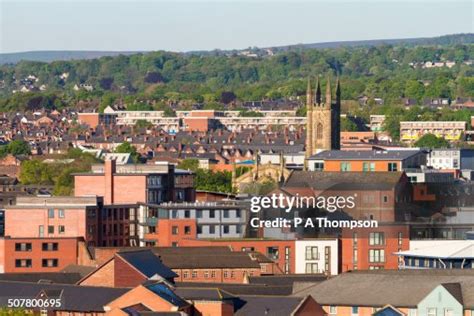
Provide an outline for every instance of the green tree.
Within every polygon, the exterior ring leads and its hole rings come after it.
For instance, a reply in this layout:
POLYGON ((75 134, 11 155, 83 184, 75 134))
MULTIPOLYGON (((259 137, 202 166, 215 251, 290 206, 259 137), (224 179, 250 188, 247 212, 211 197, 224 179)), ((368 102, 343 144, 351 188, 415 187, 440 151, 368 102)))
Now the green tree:
POLYGON ((445 148, 449 147, 449 143, 446 139, 439 137, 436 136, 432 134, 426 134, 416 141, 414 145, 417 147, 428 148, 445 148))
POLYGON ((343 117, 341 120, 341 131, 358 131, 358 128, 356 123, 350 119, 346 117, 343 117))
POLYGON ((130 153, 133 161, 136 163, 139 161, 140 156, 135 147, 128 142, 126 141, 117 146, 114 152, 117 153, 130 153))
POLYGON ((15 156, 22 155, 27 155, 31 154, 31 150, 29 145, 28 142, 20 140, 12 140, 7 146, 7 152, 15 156))
POLYGON ((186 170, 190 170, 194 172, 198 170, 199 168, 199 160, 194 158, 183 159, 178 165, 178 168, 186 170))
POLYGON ((35 184, 46 185, 54 185, 55 172, 59 169, 53 168, 47 164, 41 161, 36 159, 26 160, 21 163, 19 178, 20 182, 25 185, 35 184))

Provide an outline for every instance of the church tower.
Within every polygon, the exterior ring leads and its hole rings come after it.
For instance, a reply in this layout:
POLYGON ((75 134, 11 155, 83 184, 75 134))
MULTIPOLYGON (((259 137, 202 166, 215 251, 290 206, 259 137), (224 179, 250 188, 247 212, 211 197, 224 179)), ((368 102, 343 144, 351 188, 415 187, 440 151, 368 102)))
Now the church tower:
POLYGON ((341 98, 339 78, 337 81, 335 95, 335 99, 333 102, 333 97, 329 77, 326 84, 326 91, 324 101, 322 98, 320 82, 318 78, 314 92, 312 89, 310 80, 308 80, 307 95, 307 101, 306 105, 307 111, 306 148, 306 159, 322 150, 336 150, 340 149, 340 100, 341 98))

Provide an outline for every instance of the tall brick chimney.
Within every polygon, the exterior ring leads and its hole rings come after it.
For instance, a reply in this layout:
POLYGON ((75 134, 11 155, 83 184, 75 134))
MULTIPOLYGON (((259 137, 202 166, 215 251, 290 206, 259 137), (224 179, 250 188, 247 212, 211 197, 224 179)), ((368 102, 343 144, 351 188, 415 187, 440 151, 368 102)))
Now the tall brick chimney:
POLYGON ((104 204, 113 204, 114 202, 114 175, 116 172, 116 163, 115 159, 110 159, 112 160, 106 160, 105 163, 104 173, 105 183, 105 191, 104 204))

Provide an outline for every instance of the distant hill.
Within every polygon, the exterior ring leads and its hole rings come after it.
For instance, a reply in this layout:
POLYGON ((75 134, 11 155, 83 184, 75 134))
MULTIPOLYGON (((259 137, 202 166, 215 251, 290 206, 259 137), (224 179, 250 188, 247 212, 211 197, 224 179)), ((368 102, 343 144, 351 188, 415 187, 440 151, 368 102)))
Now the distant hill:
POLYGON ((306 44, 300 44, 284 46, 269 47, 278 51, 296 49, 300 48, 303 49, 322 49, 327 48, 350 47, 370 46, 389 45, 405 45, 409 46, 420 45, 438 45, 442 46, 446 45, 467 44, 474 44, 474 33, 468 33, 464 34, 460 34, 446 35, 437 37, 419 38, 391 39, 366 40, 356 41, 348 41, 330 42, 306 44))
POLYGON ((138 51, 31 51, 27 52, 9 53, 4 53, 0 54, 0 64, 13 64, 23 60, 33 61, 50 62, 60 60, 71 60, 92 59, 99 58, 105 56, 131 55, 141 52, 138 51))
MULTIPOLYGON (((291 45, 262 48, 251 48, 256 51, 270 49, 275 52, 282 51, 308 49, 320 49, 344 47, 354 47, 386 45, 405 45, 409 46, 420 45, 438 45, 443 46, 461 44, 474 44, 474 33, 468 33, 464 34, 458 34, 427 38, 388 39, 353 41, 342 41, 291 45)), ((0 64, 15 64, 22 60, 48 62, 60 60, 74 60, 99 58, 105 56, 131 55, 138 53, 145 53, 145 51, 31 51, 29 52, 8 53, 0 54, 0 64)), ((185 53, 191 55, 226 55, 230 53, 239 53, 248 49, 236 49, 234 50, 192 51, 185 53)))

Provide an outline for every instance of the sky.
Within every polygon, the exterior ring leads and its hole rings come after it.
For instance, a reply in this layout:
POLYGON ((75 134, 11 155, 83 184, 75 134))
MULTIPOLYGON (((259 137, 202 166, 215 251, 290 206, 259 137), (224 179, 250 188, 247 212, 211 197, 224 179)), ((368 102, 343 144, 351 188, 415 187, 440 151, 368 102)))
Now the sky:
POLYGON ((184 51, 222 49, 241 49, 253 46, 263 47, 307 43, 356 40, 427 37, 459 33, 474 33, 474 0, 398 0, 367 0, 363 1, 349 0, 314 1, 290 0, 285 1, 255 0, 206 0, 133 0, 0 0, 0 53, 47 50, 146 51, 153 50, 184 51))

